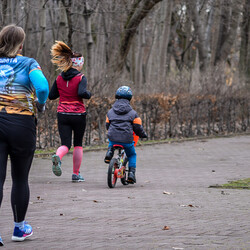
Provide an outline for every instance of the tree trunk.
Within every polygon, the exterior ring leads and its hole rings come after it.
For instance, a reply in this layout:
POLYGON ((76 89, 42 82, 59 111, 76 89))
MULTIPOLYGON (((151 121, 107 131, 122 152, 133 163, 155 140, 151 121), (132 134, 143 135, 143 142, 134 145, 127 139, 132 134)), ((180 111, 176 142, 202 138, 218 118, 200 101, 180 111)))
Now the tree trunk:
POLYGON ((202 21, 202 18, 200 18, 197 8, 196 1, 190 1, 189 4, 189 9, 193 23, 195 32, 196 35, 198 40, 197 45, 199 56, 199 66, 201 71, 203 71, 206 69, 207 63, 207 54, 206 41, 204 33, 204 29, 202 21))
POLYGON ((87 66, 86 69, 88 73, 89 78, 92 79, 93 77, 92 59, 93 49, 93 39, 91 29, 91 16, 92 12, 88 3, 89 2, 84 2, 84 11, 83 13, 85 22, 86 40, 86 44, 87 52, 86 50, 87 55, 86 62, 87 66))
POLYGON ((56 36, 58 40, 61 40, 67 42, 66 40, 67 34, 68 24, 66 11, 65 7, 66 8, 63 3, 63 1, 59 1, 59 10, 60 8, 59 17, 59 21, 58 30, 57 30, 58 32, 56 36))
POLYGON ((164 83, 166 78, 167 66, 167 55, 168 47, 170 36, 171 26, 172 10, 173 4, 173 0, 169 0, 165 6, 164 14, 165 14, 163 25, 163 32, 161 40, 160 55, 160 66, 159 64, 160 70, 159 74, 160 76, 160 84, 164 83))
POLYGON ((67 39, 67 44, 71 49, 72 47, 72 43, 73 27, 72 25, 71 14, 72 0, 68 0, 68 4, 65 3, 65 0, 62 0, 63 5, 65 9, 67 22, 68 26, 67 39))
POLYGON ((121 39, 119 51, 119 57, 116 69, 117 71, 121 71, 122 70, 128 53, 131 45, 131 42, 141 21, 146 17, 148 13, 158 2, 163 1, 161 0, 140 0, 136 2, 136 3, 128 16, 126 24, 124 28, 124 30, 121 36, 121 39))
POLYGON ((31 35, 29 31, 29 24, 30 18, 33 14, 34 13, 30 13, 30 0, 27 0, 24 5, 23 8, 24 6, 24 12, 26 16, 26 21, 23 26, 24 28, 25 33, 26 35, 24 44, 23 49, 23 54, 26 55, 26 51, 28 51, 29 47, 30 37, 31 35))
POLYGON ((1 19, 2 23, 2 27, 8 24, 9 22, 8 7, 8 0, 2 0, 1 3, 2 1, 1 8, 1 13, 2 19, 1 17, 2 21, 1 19))
POLYGON ((103 29, 104 31, 105 45, 104 47, 105 59, 106 64, 109 64, 109 49, 108 51, 109 45, 109 36, 107 30, 107 26, 105 18, 105 14, 103 11, 102 15, 103 29))
POLYGON ((215 5, 214 1, 216 0, 211 0, 210 5, 210 10, 208 14, 209 16, 208 15, 208 20, 206 29, 205 38, 205 46, 207 49, 209 54, 211 54, 211 43, 212 31, 212 27, 214 20, 215 5))
POLYGON ((240 12, 241 4, 241 0, 235 0, 231 6, 228 0, 224 0, 224 3, 222 7, 221 20, 220 27, 220 36, 218 41, 215 60, 215 64, 216 64, 221 61, 225 61, 227 59, 231 49, 236 37, 237 30, 240 12), (231 16, 230 14, 231 11, 231 16))
POLYGON ((45 49, 45 40, 46 24, 46 15, 45 0, 40 0, 40 9, 39 13, 40 21, 40 31, 41 29, 40 41, 39 46, 37 52, 36 58, 38 58, 41 54, 45 54, 41 51, 45 49))
POLYGON ((250 87, 250 0, 245 0, 244 6, 243 9, 243 17, 241 27, 241 40, 240 51, 239 68, 240 72, 245 76, 247 86, 250 87))

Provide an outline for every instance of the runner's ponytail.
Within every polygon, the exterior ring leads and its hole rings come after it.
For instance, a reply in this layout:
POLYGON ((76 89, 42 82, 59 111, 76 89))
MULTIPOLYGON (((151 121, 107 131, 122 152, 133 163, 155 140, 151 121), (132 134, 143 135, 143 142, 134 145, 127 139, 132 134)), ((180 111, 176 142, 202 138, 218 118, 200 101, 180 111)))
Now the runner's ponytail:
POLYGON ((71 58, 74 57, 74 53, 72 51, 64 42, 60 41, 56 41, 56 43, 52 46, 51 51, 52 58, 51 61, 53 64, 57 65, 58 69, 63 71, 65 72, 70 68, 72 67, 72 62, 71 58))

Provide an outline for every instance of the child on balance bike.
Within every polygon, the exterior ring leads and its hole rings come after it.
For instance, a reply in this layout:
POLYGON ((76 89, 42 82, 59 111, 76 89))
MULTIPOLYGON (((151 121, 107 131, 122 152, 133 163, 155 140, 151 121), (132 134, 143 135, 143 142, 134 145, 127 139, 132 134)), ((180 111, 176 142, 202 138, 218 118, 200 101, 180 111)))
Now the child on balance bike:
POLYGON ((131 107, 130 102, 133 96, 131 88, 127 86, 123 86, 118 88, 115 96, 116 100, 111 109, 108 111, 106 119, 106 128, 108 131, 109 146, 104 160, 108 165, 112 158, 114 153, 113 145, 118 144, 123 146, 126 154, 128 158, 129 164, 128 182, 132 184, 136 183, 135 170, 136 172, 136 152, 135 150, 133 132, 141 138, 147 138, 147 135, 142 126, 142 122, 136 111, 131 107))

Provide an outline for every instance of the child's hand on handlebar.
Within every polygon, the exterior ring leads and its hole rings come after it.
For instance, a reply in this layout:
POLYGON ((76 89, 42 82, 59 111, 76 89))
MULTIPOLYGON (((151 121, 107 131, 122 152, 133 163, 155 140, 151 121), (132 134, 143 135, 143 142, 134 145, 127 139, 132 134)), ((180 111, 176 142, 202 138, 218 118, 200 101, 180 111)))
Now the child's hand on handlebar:
POLYGON ((148 136, 146 132, 140 137, 143 138, 148 138, 148 136))

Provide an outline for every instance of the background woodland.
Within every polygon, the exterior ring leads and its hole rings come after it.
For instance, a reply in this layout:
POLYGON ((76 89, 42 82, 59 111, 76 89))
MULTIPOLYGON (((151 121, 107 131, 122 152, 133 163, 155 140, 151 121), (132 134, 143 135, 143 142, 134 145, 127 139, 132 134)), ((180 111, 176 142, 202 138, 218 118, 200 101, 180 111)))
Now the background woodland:
MULTIPOLYGON (((88 111, 87 126, 84 141, 85 145, 102 144, 106 142, 105 117, 108 110, 113 104, 115 90, 122 85, 129 85, 133 91, 132 105, 143 120, 143 126, 152 140, 180 137, 205 136, 250 131, 250 0, 87 0, 0 0, 0 27, 14 22, 25 29, 26 35, 23 54, 37 59, 51 87, 58 73, 51 63, 50 49, 55 40, 63 40, 75 51, 81 52, 86 60, 83 71, 88 80, 88 88, 94 94, 91 100, 85 102, 88 111)), ((57 129, 56 114, 57 101, 48 101, 46 113, 38 116, 38 148, 48 148, 57 146, 60 142, 57 129)))

